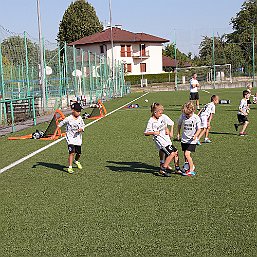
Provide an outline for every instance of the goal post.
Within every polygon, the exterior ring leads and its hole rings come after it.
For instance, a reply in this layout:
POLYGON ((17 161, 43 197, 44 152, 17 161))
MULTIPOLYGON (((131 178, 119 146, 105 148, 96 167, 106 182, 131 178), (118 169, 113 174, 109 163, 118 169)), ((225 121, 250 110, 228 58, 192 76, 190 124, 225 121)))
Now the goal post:
POLYGON ((197 73, 197 77, 199 81, 200 82, 204 82, 212 84, 213 83, 225 82, 229 82, 232 83, 232 68, 231 64, 218 64, 216 65, 197 66, 187 67, 178 67, 177 70, 178 75, 178 80, 179 84, 183 84, 188 83, 193 73, 197 73))

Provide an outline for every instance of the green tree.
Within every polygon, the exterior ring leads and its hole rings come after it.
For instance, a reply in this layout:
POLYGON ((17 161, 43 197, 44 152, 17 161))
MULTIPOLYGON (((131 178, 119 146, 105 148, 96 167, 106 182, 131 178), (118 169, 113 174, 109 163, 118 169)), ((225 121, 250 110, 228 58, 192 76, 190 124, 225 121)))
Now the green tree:
MULTIPOLYGON (((6 63, 9 63, 13 65, 20 65, 24 64, 25 66, 26 57, 26 53, 25 42, 24 37, 16 36, 12 36, 8 38, 7 38, 3 41, 1 45, 2 49, 2 54, 4 59, 6 63)), ((28 55, 27 55, 30 65, 37 66, 38 64, 38 45, 32 42, 31 40, 27 39, 26 41, 27 47, 27 51, 28 55)))
MULTIPOLYGON (((235 44, 229 43, 226 35, 222 35, 221 37, 214 37, 214 61, 216 65, 219 64, 225 64, 229 63, 232 65, 232 69, 236 70, 236 69, 240 67, 245 66, 245 61, 244 59, 242 50, 239 45, 235 44)), ((205 36, 200 45, 199 57, 198 61, 198 65, 212 65, 213 63, 213 38, 205 36)))
POLYGON ((65 12, 59 26, 59 31, 57 39, 61 46, 63 46, 65 42, 70 43, 79 39, 102 31, 103 27, 98 18, 95 11, 94 7, 90 4, 84 0, 77 0, 74 2, 72 2, 65 12))
MULTIPOLYGON (((191 53, 190 53, 187 55, 183 53, 177 48, 176 51, 176 58, 179 62, 179 65, 182 66, 187 62, 191 62, 191 53)), ((163 55, 166 56, 170 57, 171 59, 175 59, 175 45, 173 42, 172 44, 168 44, 163 51, 163 55)))
MULTIPOLYGON (((255 0, 248 0, 243 3, 243 4, 240 11, 237 13, 235 17, 231 19, 231 23, 233 27, 234 32, 230 34, 226 35, 228 36, 228 42, 230 43, 237 44, 242 49, 244 58, 245 58, 246 63, 251 66, 252 64, 252 53, 253 51, 252 46, 253 32, 253 28, 255 28, 255 53, 257 49, 256 45, 257 39, 257 1, 255 0)), ((257 60, 257 56, 256 58, 255 62, 257 60)))

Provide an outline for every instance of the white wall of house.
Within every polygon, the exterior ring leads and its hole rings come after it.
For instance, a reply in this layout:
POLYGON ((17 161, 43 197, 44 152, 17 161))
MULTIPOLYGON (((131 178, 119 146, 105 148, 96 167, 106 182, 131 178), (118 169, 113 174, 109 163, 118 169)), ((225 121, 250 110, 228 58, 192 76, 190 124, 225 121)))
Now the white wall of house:
MULTIPOLYGON (((119 61, 122 63, 131 64, 131 71, 126 74, 134 75, 138 75, 142 74, 140 67, 140 63, 146 63, 146 72, 143 74, 151 74, 162 73, 162 44, 158 43, 145 43, 145 48, 146 56, 141 57, 140 52, 141 47, 140 43, 134 44, 129 42, 127 43, 124 42, 120 43, 114 43, 113 53, 114 57, 114 60, 119 61), (121 57, 121 45, 131 45, 132 57, 121 57)), ((100 46, 102 45, 106 45, 106 47, 104 46, 104 53, 109 59, 111 63, 112 59, 112 55, 111 44, 103 43, 98 43, 96 44, 92 44, 80 47, 85 51, 89 51, 98 55, 100 55, 100 46)))

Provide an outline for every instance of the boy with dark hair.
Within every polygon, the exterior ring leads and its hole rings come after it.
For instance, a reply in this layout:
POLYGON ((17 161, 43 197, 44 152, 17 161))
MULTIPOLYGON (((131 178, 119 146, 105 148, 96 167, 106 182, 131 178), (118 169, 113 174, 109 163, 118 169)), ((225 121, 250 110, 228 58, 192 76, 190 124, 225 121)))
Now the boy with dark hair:
POLYGON ((68 160, 68 173, 74 173, 73 166, 72 168, 73 159, 76 166, 80 169, 82 169, 82 165, 79 161, 81 154, 82 136, 82 132, 84 132, 85 125, 83 120, 81 116, 80 115, 82 108, 80 104, 76 102, 71 105, 72 113, 72 114, 59 123, 58 127, 63 127, 61 126, 66 125, 66 140, 67 142, 69 155, 68 160))
POLYGON ((244 90, 243 93, 243 98, 240 102, 239 109, 237 116, 238 120, 239 123, 234 124, 236 131, 238 130, 238 127, 242 125, 243 126, 242 129, 239 134, 240 136, 244 136, 246 135, 245 131, 249 123, 248 118, 248 116, 250 109, 248 105, 248 101, 251 95, 248 90, 244 90))

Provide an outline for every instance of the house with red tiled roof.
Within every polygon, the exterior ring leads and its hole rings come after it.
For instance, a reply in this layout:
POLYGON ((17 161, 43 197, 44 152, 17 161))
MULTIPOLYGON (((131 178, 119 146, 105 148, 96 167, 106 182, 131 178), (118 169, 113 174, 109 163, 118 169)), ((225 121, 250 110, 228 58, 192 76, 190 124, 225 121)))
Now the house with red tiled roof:
POLYGON ((120 62, 124 64, 126 74, 136 75, 139 74, 154 74, 163 72, 162 67, 162 44, 170 41, 169 40, 148 34, 144 33, 134 33, 117 27, 113 27, 112 30, 110 28, 98 33, 80 39, 76 41, 69 44, 70 46, 74 46, 85 51, 89 51, 98 55, 104 55, 111 60, 113 54, 113 59, 120 62), (112 41, 113 43, 113 51, 112 48, 112 41))

